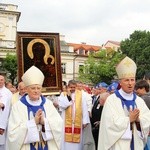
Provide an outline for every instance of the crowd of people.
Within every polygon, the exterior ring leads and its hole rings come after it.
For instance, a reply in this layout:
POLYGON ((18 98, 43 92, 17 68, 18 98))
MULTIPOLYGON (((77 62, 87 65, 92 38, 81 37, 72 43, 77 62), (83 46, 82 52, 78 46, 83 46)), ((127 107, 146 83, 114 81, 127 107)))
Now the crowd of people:
POLYGON ((62 90, 59 95, 55 96, 42 96, 42 87, 44 79, 44 75, 37 67, 33 66, 24 73, 22 77, 22 81, 18 83, 17 89, 10 81, 6 83, 3 75, 0 75, 0 150, 77 150, 150 150, 150 86, 148 78, 136 81, 136 73, 137 67, 133 60, 126 56, 116 67, 116 71, 118 76, 118 80, 113 82, 109 85, 102 81, 93 86, 89 86, 79 81, 71 80, 67 83, 63 81, 62 86, 62 90))

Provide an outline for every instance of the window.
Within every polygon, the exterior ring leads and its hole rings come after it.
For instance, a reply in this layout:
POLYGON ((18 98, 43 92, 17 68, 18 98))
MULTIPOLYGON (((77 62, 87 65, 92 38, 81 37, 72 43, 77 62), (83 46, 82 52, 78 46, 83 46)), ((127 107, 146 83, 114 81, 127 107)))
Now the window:
POLYGON ((66 63, 63 63, 61 64, 62 74, 66 74, 66 63))
POLYGON ((89 51, 85 51, 85 55, 88 55, 89 53, 89 51))
POLYGON ((0 32, 3 32, 5 28, 5 25, 2 23, 0 23, 0 32))
POLYGON ((79 65, 79 73, 83 73, 84 71, 84 65, 79 65))
POLYGON ((84 55, 84 50, 82 49, 79 50, 79 55, 84 55))
POLYGON ((95 51, 91 50, 90 49, 89 54, 93 54, 94 52, 95 51))

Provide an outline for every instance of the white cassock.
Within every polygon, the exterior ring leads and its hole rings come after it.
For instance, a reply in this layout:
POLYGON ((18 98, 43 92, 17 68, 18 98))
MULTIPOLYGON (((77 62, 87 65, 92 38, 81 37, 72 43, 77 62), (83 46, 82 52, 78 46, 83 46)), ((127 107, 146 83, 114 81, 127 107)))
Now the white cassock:
MULTIPOLYGON (((73 114, 74 112, 73 117, 75 114, 75 106, 72 104, 75 104, 71 101, 69 102, 66 95, 65 97, 62 93, 58 98, 59 108, 60 106, 60 111, 62 112, 61 115, 64 121, 64 125, 62 133, 62 137, 61 150, 83 150, 83 142, 82 129, 81 132, 81 136, 80 134, 81 138, 80 143, 65 142, 65 137, 64 139, 65 134, 65 130, 64 132, 65 126, 65 109, 72 105, 73 105, 73 114)), ((88 110, 87 105, 85 94, 82 93, 82 124, 86 124, 90 123, 88 110)), ((71 96, 71 97, 74 102, 75 98, 75 94, 74 92, 71 96)), ((72 126, 73 128, 73 123, 72 126)))
MULTIPOLYGON (((35 124, 34 118, 30 120, 28 120, 28 113, 26 105, 24 105, 21 101, 17 101, 12 107, 12 110, 10 116, 8 126, 8 136, 7 145, 9 150, 30 150, 30 143, 36 142, 40 141, 39 133, 40 127, 35 124)), ((62 125, 62 119, 56 109, 53 105, 53 104, 50 100, 46 99, 46 101, 44 105, 45 113, 46 113, 45 124, 45 132, 43 133, 42 134, 44 141, 47 141, 48 145, 48 150, 59 150, 60 148, 61 139, 62 125)), ((31 105, 31 100, 30 103, 27 96, 27 100, 31 105)), ((33 102, 32 105, 34 105, 33 102)))
POLYGON ((4 129, 5 130, 3 135, 0 135, 0 145, 5 145, 6 140, 6 136, 7 128, 8 120, 10 109, 10 103, 12 95, 12 94, 5 86, 1 88, 0 89, 0 103, 3 103, 4 105, 4 110, 0 109, 0 128, 4 129))
MULTIPOLYGON (((107 99, 104 106, 101 119, 101 123, 99 133, 99 135, 98 150, 130 150, 130 144, 132 136, 132 132, 130 129, 130 122, 129 118, 126 114, 122 106, 121 100, 114 94, 111 94, 107 99)), ((134 150, 142 150, 144 149, 144 145, 146 142, 147 136, 149 132, 150 120, 150 111, 143 100, 138 95, 135 101, 137 107, 140 111, 140 116, 139 116, 141 128, 141 132, 136 129, 135 122, 134 125, 134 150)))
POLYGON ((88 93, 83 90, 82 91, 85 98, 86 96, 86 99, 85 99, 87 103, 88 111, 89 112, 91 113, 92 107, 92 99, 91 94, 88 93))

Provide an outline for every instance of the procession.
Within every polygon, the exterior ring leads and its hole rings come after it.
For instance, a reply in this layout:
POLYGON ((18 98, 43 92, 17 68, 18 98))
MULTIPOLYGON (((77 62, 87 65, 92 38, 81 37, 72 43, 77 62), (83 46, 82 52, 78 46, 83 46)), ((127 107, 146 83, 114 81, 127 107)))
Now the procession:
MULTIPOLYGON (((89 87, 81 82, 73 80, 69 80, 68 84, 64 83, 63 88, 54 105, 50 99, 42 95, 42 87, 44 79, 43 73, 35 66, 30 67, 23 75, 21 83, 19 84, 16 92, 12 92, 13 85, 5 87, 5 80, 4 76, 0 75, 0 92, 1 96, 0 107, 0 150, 32 150, 36 149, 41 150, 98 150, 143 150, 145 146, 149 147, 149 143, 148 139, 149 135, 150 120, 149 101, 145 102, 144 97, 142 100, 142 96, 146 96, 146 93, 140 95, 139 89, 144 89, 138 86, 138 81, 136 84, 136 65, 133 60, 126 56, 117 66, 116 70, 118 77, 118 82, 110 86, 103 82, 99 83, 90 89, 89 87)), ((149 84, 145 79, 144 81, 148 88, 147 93, 149 92, 149 84)))
MULTIPOLYGON (((140 17, 139 11, 143 12, 138 6, 142 7, 142 3, 134 2, 118 3, 120 9, 128 8, 130 4, 138 8, 137 15, 119 16, 124 11, 120 11, 113 1, 115 10, 107 12, 113 8, 108 6, 111 4, 106 0, 105 3, 88 0, 85 2, 76 0, 76 2, 64 0, 63 2, 55 0, 55 2, 44 1, 44 3, 38 0, 33 5, 27 0, 23 3, 17 0, 15 5, 13 0, 10 4, 4 0, 0 4, 0 150, 150 150, 150 56, 150 31, 146 31, 146 27, 142 28, 138 28, 138 22, 134 20, 140 17), (134 21, 135 21, 134 32, 131 34, 126 32, 134 21), (113 14, 121 18, 121 22, 112 19, 113 14), (100 40, 107 35, 107 41, 100 44, 100 40), (65 39, 68 35, 72 36, 73 42, 65 39), (98 44, 90 44, 89 39, 95 42, 98 41, 98 44), (118 33, 123 37, 114 38, 118 33), (122 36, 128 34, 129 38, 122 36), (128 22, 123 22, 124 17, 128 22), (103 19, 101 14, 105 14, 103 19), (108 27, 111 23, 111 29, 108 27), (79 40, 83 42, 75 42, 79 40), (110 38, 115 40, 109 40, 110 38)), ((142 20, 146 15, 138 20, 142 20)))

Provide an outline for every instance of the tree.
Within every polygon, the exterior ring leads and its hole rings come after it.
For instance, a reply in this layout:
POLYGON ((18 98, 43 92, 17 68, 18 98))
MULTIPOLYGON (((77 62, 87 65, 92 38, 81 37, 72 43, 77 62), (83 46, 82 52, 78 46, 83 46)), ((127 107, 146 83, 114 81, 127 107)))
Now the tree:
POLYGON ((6 71, 9 75, 10 73, 9 78, 12 82, 14 85, 14 81, 17 75, 17 59, 16 55, 12 55, 8 53, 6 56, 6 57, 3 62, 3 67, 6 71))
POLYGON ((133 31, 135 32, 131 34, 129 38, 122 41, 120 47, 123 54, 125 54, 134 60, 137 65, 137 79, 142 79, 145 74, 146 73, 150 71, 150 56, 149 58, 150 50, 150 32, 148 31, 133 31))
POLYGON ((113 50, 109 52, 106 50, 102 50, 95 55, 90 55, 88 59, 85 63, 82 70, 85 70, 81 72, 79 72, 79 80, 80 80, 87 83, 95 84, 99 82, 105 82, 109 84, 116 75, 115 67, 124 56, 119 52, 117 52, 113 50))

